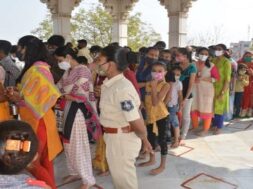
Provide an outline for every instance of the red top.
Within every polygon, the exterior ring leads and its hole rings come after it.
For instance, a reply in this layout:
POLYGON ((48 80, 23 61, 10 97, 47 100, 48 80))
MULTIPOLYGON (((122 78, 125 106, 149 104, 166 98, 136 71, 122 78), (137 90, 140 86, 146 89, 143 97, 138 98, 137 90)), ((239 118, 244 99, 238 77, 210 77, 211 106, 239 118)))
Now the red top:
POLYGON ((132 83, 136 90, 140 97, 140 89, 138 85, 138 83, 136 79, 136 76, 134 72, 128 68, 129 69, 126 69, 123 73, 126 78, 132 83))

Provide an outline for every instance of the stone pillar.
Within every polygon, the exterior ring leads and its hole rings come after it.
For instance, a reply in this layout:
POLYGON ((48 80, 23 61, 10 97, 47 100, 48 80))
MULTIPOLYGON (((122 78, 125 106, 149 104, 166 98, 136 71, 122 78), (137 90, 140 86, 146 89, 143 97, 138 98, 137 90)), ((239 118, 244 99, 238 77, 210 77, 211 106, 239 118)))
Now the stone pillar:
POLYGON ((122 19, 115 18, 113 19, 112 32, 112 42, 118 42, 120 46, 127 46, 128 42, 128 26, 127 21, 126 19, 122 20, 122 19))
POLYGON ((44 3, 46 3, 52 15, 53 25, 53 30, 54 34, 58 34, 63 36, 67 42, 71 41, 71 22, 70 22, 72 10, 79 4, 80 0, 40 0, 44 3))
POLYGON ((187 36, 187 14, 186 14, 183 12, 177 12, 169 15, 169 45, 170 47, 177 46, 184 47, 186 46, 187 36))
POLYGON ((192 6, 192 1, 197 1, 195 0, 160 0, 161 4, 164 5, 168 12, 169 22, 169 47, 175 47, 173 46, 180 47, 184 47, 186 46, 187 38, 187 21, 189 8, 192 6))
POLYGON ((118 42, 120 46, 127 46, 128 31, 128 16, 129 12, 132 8, 134 3, 138 1, 139 0, 100 0, 100 1, 104 6, 107 11, 111 14, 113 19, 112 30, 112 42, 118 42))

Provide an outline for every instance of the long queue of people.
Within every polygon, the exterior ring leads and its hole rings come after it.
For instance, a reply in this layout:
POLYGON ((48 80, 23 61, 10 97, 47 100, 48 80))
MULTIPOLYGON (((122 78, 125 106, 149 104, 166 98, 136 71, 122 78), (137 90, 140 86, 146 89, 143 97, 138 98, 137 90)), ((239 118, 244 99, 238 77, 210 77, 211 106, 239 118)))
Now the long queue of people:
POLYGON ((206 136, 211 128, 214 134, 221 134, 225 120, 241 117, 252 117, 253 99, 253 68, 252 53, 248 50, 238 62, 232 60, 228 49, 223 43, 208 47, 191 47, 166 49, 166 44, 160 41, 151 47, 143 47, 138 52, 134 52, 128 47, 121 47, 116 43, 110 44, 106 47, 93 46, 88 50, 86 40, 78 40, 78 48, 73 48, 71 43, 65 44, 63 36, 55 35, 50 37, 46 43, 35 37, 29 35, 19 39, 17 46, 12 46, 8 41, 0 40, 0 176, 0 188, 21 186, 25 188, 31 186, 35 188, 56 188, 53 160, 64 150, 69 175, 63 178, 63 183, 68 183, 81 179, 82 184, 79 188, 86 189, 91 187, 102 188, 96 184, 93 168, 98 170, 100 176, 111 174, 114 186, 118 189, 134 189, 138 188, 135 164, 136 159, 143 159, 142 151, 149 155, 149 159, 137 165, 141 167, 153 166, 155 162, 156 151, 160 151, 161 157, 159 167, 150 170, 150 175, 157 175, 165 170, 168 147, 175 148, 185 144, 189 130, 199 136, 206 136), (95 157, 91 157, 90 142, 96 142, 96 150, 95 157), (16 64, 20 61, 24 62, 24 66, 21 70, 16 64), (204 125, 201 130, 197 127, 204 125))

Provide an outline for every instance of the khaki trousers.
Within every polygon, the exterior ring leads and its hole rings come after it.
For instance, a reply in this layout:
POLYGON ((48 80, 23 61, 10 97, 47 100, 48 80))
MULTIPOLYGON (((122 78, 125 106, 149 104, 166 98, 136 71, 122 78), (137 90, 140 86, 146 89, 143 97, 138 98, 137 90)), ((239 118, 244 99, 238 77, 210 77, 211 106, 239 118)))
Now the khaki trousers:
POLYGON ((109 167, 110 172, 112 177, 113 183, 116 189, 138 189, 138 184, 135 163, 137 157, 138 157, 140 149, 141 149, 141 140, 136 136, 137 135, 133 132, 129 133, 107 134, 105 132, 104 137, 106 145, 106 156, 109 167))

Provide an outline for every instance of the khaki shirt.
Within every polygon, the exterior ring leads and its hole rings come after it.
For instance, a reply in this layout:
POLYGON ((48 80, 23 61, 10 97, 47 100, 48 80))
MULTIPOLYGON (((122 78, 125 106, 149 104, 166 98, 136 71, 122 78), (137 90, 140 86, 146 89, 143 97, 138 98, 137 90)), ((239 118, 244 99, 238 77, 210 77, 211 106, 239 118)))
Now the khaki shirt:
POLYGON ((131 82, 125 78, 123 74, 120 74, 116 76, 109 80, 105 80, 101 88, 100 111, 100 122, 104 127, 119 128, 124 127, 129 125, 129 122, 134 121, 140 118, 139 110, 140 104, 140 100, 139 96, 131 82))

